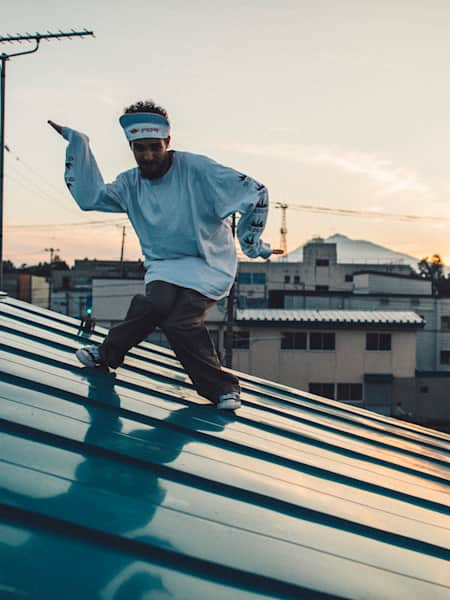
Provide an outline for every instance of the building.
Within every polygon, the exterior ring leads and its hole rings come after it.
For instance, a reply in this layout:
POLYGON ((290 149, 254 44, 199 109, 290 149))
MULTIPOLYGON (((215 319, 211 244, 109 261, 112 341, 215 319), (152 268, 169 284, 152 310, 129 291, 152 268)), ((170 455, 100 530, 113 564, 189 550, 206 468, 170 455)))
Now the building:
MULTIPOLYGON (((99 279, 130 282, 133 286, 133 280, 143 281, 145 271, 142 261, 123 261, 89 259, 75 260, 73 268, 69 270, 51 270, 52 291, 51 296, 51 309, 76 318, 81 319, 86 318, 86 312, 92 308, 93 301, 92 294, 93 280, 99 279)), ((102 308, 98 302, 96 308, 99 310, 107 307, 109 302, 105 302, 102 308)), ((121 316, 117 316, 115 320, 120 320, 121 316)), ((105 324, 109 318, 105 316, 105 324)), ((118 300, 114 297, 113 303, 118 300)))
MULTIPOLYGON (((239 285, 240 308, 255 304, 263 308, 278 306, 285 310, 356 311, 382 311, 397 312, 412 311, 422 318, 424 325, 416 331, 416 365, 415 390, 408 402, 415 419, 435 426, 448 428, 450 424, 450 405, 448 391, 450 387, 450 297, 433 295, 431 282, 411 273, 395 272, 394 265, 388 272, 360 266, 352 273, 347 273, 349 289, 312 289, 313 285, 305 286, 310 289, 294 289, 292 284, 281 285, 273 276, 272 265, 268 263, 256 263, 250 266, 259 272, 245 274, 244 281, 251 277, 250 296, 246 297, 247 290, 246 286, 239 285), (256 291, 259 284, 260 292, 256 291)), ((311 245, 315 261, 322 260, 317 255, 326 244, 311 245)), ((284 263, 291 269, 302 270, 302 264, 284 263)), ((249 268, 250 263, 240 263, 240 278, 242 282, 242 267, 249 268)), ((276 327, 276 322, 270 326, 276 327)))
POLYGON ((81 287, 90 286, 92 279, 96 278, 109 279, 143 279, 145 274, 145 269, 141 260, 137 261, 101 260, 87 259, 78 259, 74 261, 74 266, 69 270, 61 271, 53 270, 52 275, 53 287, 54 291, 65 291, 75 289, 81 287))
POLYGON ((3 278, 4 286, 4 291, 13 297, 18 299, 41 307, 48 308, 50 299, 50 287, 48 282, 45 277, 16 271, 16 272, 5 273, 3 278))
POLYGON ((145 285, 143 279, 135 280, 114 279, 92 278, 92 312, 98 324, 108 328, 123 320, 130 305, 131 300, 135 294, 145 294, 145 285))
POLYGON ((413 273, 411 267, 406 264, 384 263, 371 264, 365 263, 339 263, 337 259, 337 244, 325 243, 321 241, 313 241, 305 245, 303 252, 303 262, 265 261, 245 261, 239 263, 238 280, 238 287, 239 307, 244 308, 268 307, 273 308, 287 308, 285 299, 297 297, 310 292, 322 293, 326 292, 335 293, 352 293, 354 275, 362 270, 366 271, 404 275, 409 276, 413 273))
POLYGON ((347 402, 389 415, 396 404, 400 401, 407 410, 414 397, 416 361, 416 331, 424 325, 422 318, 411 312, 348 311, 246 309, 237 311, 234 339, 233 367, 259 377, 267 377, 275 381, 333 399, 347 402))

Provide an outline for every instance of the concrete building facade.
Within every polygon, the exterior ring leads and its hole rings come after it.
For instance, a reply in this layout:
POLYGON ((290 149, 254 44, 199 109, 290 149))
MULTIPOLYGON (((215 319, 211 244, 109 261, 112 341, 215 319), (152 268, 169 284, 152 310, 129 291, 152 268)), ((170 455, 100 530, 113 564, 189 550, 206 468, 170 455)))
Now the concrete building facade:
POLYGON ((50 287, 48 282, 45 277, 28 273, 17 272, 4 274, 4 291, 10 296, 43 308, 49 308, 50 292, 50 287))
POLYGON ((278 382, 324 396, 358 405, 385 414, 391 414, 394 404, 400 402, 407 407, 415 385, 416 355, 416 332, 423 324, 423 320, 413 312, 343 311, 281 310, 250 310, 238 310, 237 317, 237 326, 234 336, 233 367, 260 377, 268 377, 278 382))
POLYGON ((304 262, 264 261, 250 261, 240 262, 237 281, 237 294, 241 308, 254 308, 266 306, 273 308, 285 308, 283 301, 285 296, 300 294, 307 292, 315 292, 322 293, 327 292, 352 293, 354 288, 354 275, 359 272, 366 271, 396 274, 408 276, 412 275, 412 268, 408 264, 382 263, 339 263, 337 259, 337 249, 336 244, 317 242, 312 242, 304 246, 304 262))

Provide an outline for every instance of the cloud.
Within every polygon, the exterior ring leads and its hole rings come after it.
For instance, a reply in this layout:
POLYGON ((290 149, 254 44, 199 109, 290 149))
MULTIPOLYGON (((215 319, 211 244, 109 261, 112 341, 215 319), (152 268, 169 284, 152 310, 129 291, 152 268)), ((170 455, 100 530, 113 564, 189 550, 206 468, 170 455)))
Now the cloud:
POLYGON ((268 146, 247 144, 241 144, 232 146, 233 150, 257 156, 277 158, 308 164, 324 164, 348 173, 365 176, 378 187, 377 194, 381 196, 392 195, 402 192, 412 192, 423 197, 432 197, 431 189, 415 172, 396 166, 390 161, 380 158, 375 155, 356 151, 348 150, 332 145, 277 144, 268 146))

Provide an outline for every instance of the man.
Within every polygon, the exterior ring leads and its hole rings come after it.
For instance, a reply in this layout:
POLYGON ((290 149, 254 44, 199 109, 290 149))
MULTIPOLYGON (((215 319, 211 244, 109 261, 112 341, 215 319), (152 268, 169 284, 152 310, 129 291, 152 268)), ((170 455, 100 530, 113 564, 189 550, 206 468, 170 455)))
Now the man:
POLYGON ((119 120, 135 158, 138 167, 120 174, 112 184, 105 184, 90 148, 87 136, 49 120, 50 125, 69 142, 66 155, 65 181, 72 195, 82 210, 91 210, 127 213, 139 239, 145 260, 145 295, 134 296, 124 322, 112 328, 101 346, 84 346, 76 354, 81 363, 90 367, 102 366, 117 368, 130 348, 143 340, 158 326, 163 330, 176 354, 192 381, 198 393, 216 404, 218 409, 233 410, 241 406, 239 382, 235 376, 222 370, 204 321, 207 310, 217 301, 228 294, 235 278, 237 259, 228 217, 236 211, 242 214, 237 231, 242 249, 247 256, 268 258, 272 252, 269 245, 259 240, 267 219, 268 197, 266 188, 249 177, 200 155, 170 150, 170 125, 167 112, 150 101, 137 103, 127 108, 119 120))

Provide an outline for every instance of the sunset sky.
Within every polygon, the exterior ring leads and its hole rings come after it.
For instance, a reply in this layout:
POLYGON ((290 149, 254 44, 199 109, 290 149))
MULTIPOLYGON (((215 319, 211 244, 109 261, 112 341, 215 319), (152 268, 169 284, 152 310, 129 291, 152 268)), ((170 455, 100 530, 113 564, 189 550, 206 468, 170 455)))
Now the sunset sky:
MULTIPOLYGON (((204 154, 251 175, 268 186, 272 203, 288 203, 288 249, 293 249, 317 234, 324 237, 337 233, 374 242, 419 257, 439 252, 450 263, 450 34, 450 2, 446 0, 336 0, 167 0, 163 2, 103 0, 79 0, 73 3, 50 0, 2 0, 0 35, 86 28, 95 30, 95 39, 44 42, 37 53, 9 60, 6 71, 6 178, 4 215, 6 223, 4 255, 18 265, 48 259, 47 247, 60 248, 59 254, 70 263, 76 258, 119 258, 123 216, 79 211, 63 183, 65 141, 47 126, 47 118, 87 133, 106 181, 133 166, 133 159, 117 120, 125 105, 150 97, 167 108, 172 124, 172 147, 204 154), (327 214, 308 207, 332 209, 327 214)), ((264 239, 278 247, 281 211, 273 207, 264 239)), ((131 228, 127 227, 125 259, 138 259, 141 253, 131 228)), ((26 45, 0 44, 0 52, 27 50, 26 45)))

